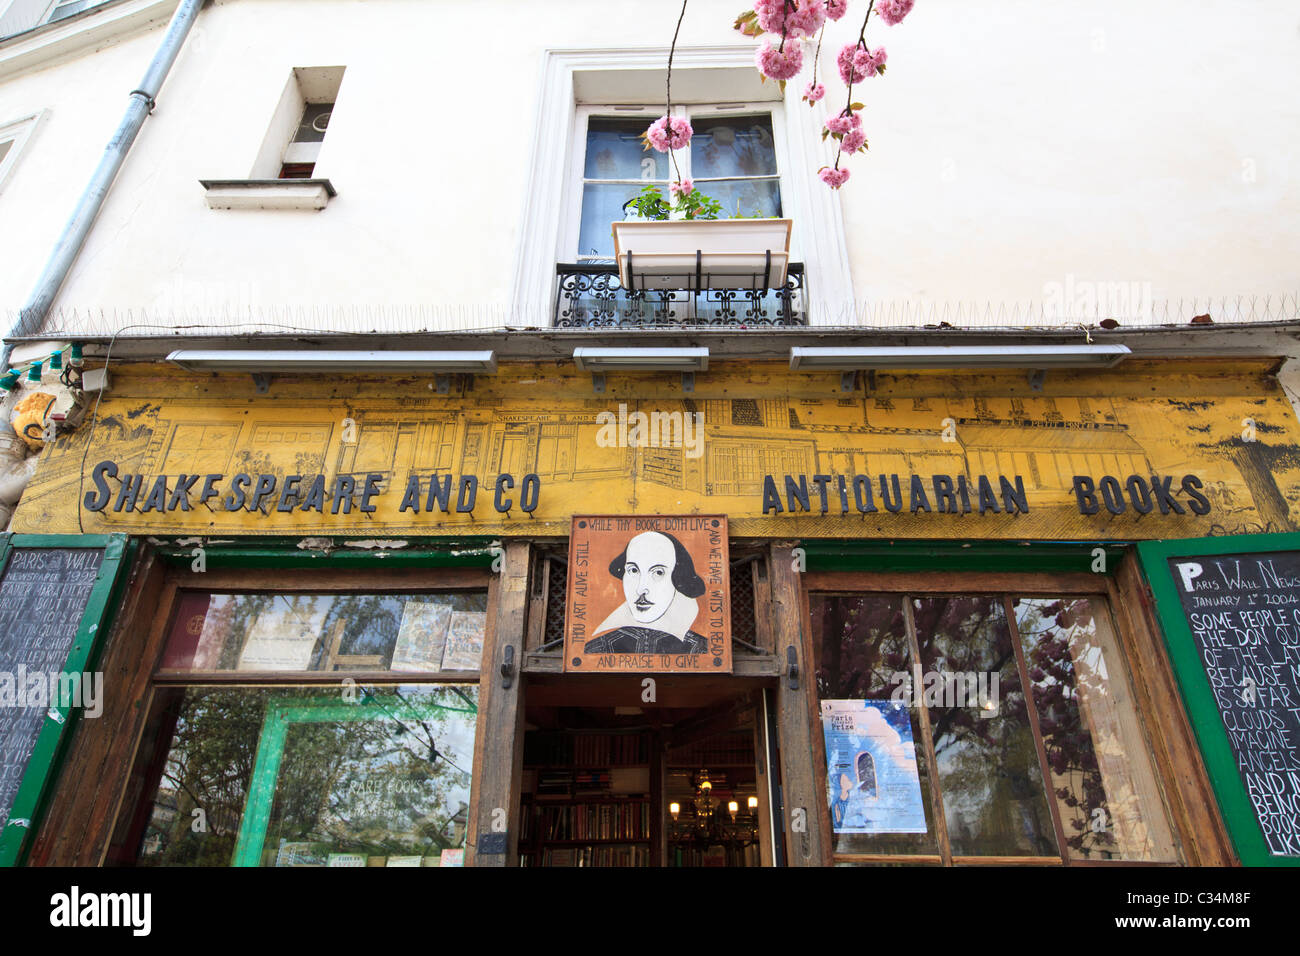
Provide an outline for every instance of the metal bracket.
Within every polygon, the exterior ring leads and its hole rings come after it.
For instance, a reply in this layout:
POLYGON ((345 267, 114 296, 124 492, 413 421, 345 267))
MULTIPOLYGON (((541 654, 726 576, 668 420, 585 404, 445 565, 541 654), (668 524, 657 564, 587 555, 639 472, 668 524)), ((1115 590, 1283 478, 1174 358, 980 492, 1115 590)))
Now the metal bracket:
POLYGON ((503 650, 503 659, 499 669, 502 676, 502 688, 507 689, 512 688, 515 672, 515 665, 514 660, 515 654, 513 645, 507 645, 503 650))
POLYGON ((856 385, 857 371, 841 371, 840 390, 845 393, 855 391, 856 385))
POLYGON ((272 377, 270 373, 258 372, 253 372, 252 376, 257 394, 266 394, 269 390, 270 383, 272 377))
POLYGON ((792 646, 788 646, 786 650, 788 686, 790 690, 795 690, 799 689, 799 669, 796 649, 792 646))
POLYGON ((599 395, 605 393, 606 389, 605 374, 602 372, 592 372, 593 391, 599 395))
POLYGON ((450 389, 450 373, 439 373, 434 375, 436 393, 442 395, 448 394, 450 389))
POLYGON ((695 388, 695 371, 685 371, 681 373, 682 391, 688 393, 693 393, 695 388))
POLYGON ((155 98, 144 91, 139 89, 134 89, 129 95, 133 96, 138 95, 142 97, 147 105, 148 113, 152 115, 156 106, 156 102, 155 98))
POLYGON ((1046 373, 1046 369, 1034 369, 1029 372, 1028 377, 1028 383, 1032 391, 1042 391, 1046 373))

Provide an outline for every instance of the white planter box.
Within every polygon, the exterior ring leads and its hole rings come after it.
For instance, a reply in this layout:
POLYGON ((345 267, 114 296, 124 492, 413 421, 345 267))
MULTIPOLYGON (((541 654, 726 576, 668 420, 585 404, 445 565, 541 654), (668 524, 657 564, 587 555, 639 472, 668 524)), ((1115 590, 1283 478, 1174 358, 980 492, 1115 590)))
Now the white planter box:
POLYGON ((788 219, 730 219, 722 220, 677 220, 612 223, 620 283, 629 291, 723 288, 780 288, 785 284, 792 221, 788 219))

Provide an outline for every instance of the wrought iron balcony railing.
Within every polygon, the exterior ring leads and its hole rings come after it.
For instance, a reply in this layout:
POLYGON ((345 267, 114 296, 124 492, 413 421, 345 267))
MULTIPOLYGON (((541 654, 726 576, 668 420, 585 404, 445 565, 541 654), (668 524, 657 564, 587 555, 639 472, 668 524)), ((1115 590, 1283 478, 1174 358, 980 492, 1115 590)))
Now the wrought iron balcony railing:
POLYGON ((804 269, 802 263, 789 263, 786 283, 779 289, 724 289, 645 291, 628 292, 622 287, 615 263, 557 264, 557 296, 553 325, 562 328, 590 328, 632 326, 724 326, 737 328, 783 326, 802 326, 807 324, 804 302, 804 269))

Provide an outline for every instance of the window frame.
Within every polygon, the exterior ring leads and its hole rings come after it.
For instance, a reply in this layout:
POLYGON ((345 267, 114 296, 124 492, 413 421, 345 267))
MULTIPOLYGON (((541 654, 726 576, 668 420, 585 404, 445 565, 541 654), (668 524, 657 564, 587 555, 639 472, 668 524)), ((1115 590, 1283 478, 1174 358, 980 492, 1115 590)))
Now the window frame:
MULTIPOLYGON (((575 106, 572 141, 569 150, 570 164, 561 201, 564 209, 560 262, 613 262, 613 256, 598 256, 582 252, 579 246, 584 193, 587 183, 632 184, 632 180, 589 180, 585 175, 588 124, 591 118, 619 119, 642 118, 646 127, 664 114, 662 106, 648 102, 642 104, 591 105, 581 104, 575 106)), ((781 217, 790 218, 788 196, 790 191, 788 149, 785 133, 786 118, 783 103, 779 101, 752 101, 746 102, 687 103, 673 105, 673 117, 694 120, 706 117, 767 115, 771 126, 777 171, 775 175, 781 195, 781 217)), ((689 145, 676 151, 678 168, 683 178, 694 178, 691 166, 691 149, 689 145)), ((797 236, 792 239, 791 259, 798 259, 797 236)), ((666 199, 668 184, 675 181, 670 164, 670 176, 662 182, 666 199)), ((719 177, 725 179, 750 178, 770 180, 773 176, 757 177, 719 177)), ((639 180, 644 183, 658 183, 660 180, 639 180)), ((701 185, 701 191, 708 195, 708 190, 701 185)))
POLYGON ((36 131, 48 114, 48 110, 42 110, 0 125, 0 142, 11 142, 10 148, 0 160, 0 195, 4 190, 5 186, 36 131))
MULTIPOLYGON (((936 596, 991 596, 1002 605, 1021 683, 1027 688, 1027 670, 1021 638, 1012 607, 1014 597, 1092 598, 1098 604, 1111 631, 1121 673, 1110 677, 1124 680, 1133 703, 1133 714, 1145 745, 1144 752, 1152 774, 1176 859, 1172 861, 1094 860, 1072 859, 1062 843, 1063 826, 1051 783, 1035 702, 1026 690, 1026 707, 1043 783, 1043 794, 1057 838, 1058 852, 1056 856, 957 856, 951 852, 942 805, 943 796, 925 705, 908 708, 919 715, 926 750, 931 791, 928 809, 934 828, 939 854, 835 853, 835 836, 829 824, 822 828, 822 842, 826 861, 851 865, 878 864, 966 866, 1004 865, 1085 867, 1182 866, 1190 862, 1186 841, 1170 792, 1170 783, 1155 746, 1151 716, 1137 693, 1139 673, 1120 609, 1121 596, 1112 578, 1092 574, 1048 573, 958 572, 939 574, 925 572, 813 571, 803 575, 800 613, 810 652, 809 663, 813 676, 820 671, 821 642, 814 639, 811 614, 811 597, 894 595, 907 599, 936 596)), ((825 769, 827 760, 820 719, 813 720, 814 767, 825 769)), ((816 680, 811 678, 809 694, 815 709, 820 705, 816 680)), ((913 625, 908 624, 908 638, 913 641, 913 625)), ((914 670, 923 664, 914 659, 914 670)))
MULTIPOLYGON (((255 593, 405 593, 471 590, 488 592, 483 657, 495 643, 502 595, 501 577, 484 565, 446 562, 440 555, 393 564, 371 560, 382 555, 359 555, 353 565, 341 562, 333 568, 307 566, 296 554, 276 558, 271 575, 257 559, 193 572, 186 548, 174 556, 146 555, 108 637, 99 668, 120 675, 118 692, 106 696, 103 719, 82 723, 70 747, 62 773, 87 762, 97 767, 101 783, 94 791, 60 790, 34 840, 33 865, 48 865, 52 858, 64 865, 102 865, 110 855, 118 829, 149 795, 135 792, 135 771, 157 693, 194 685, 216 690, 226 686, 336 689, 349 676, 360 685, 392 687, 418 685, 476 685, 479 697, 467 819, 471 829, 478 818, 482 774, 477 771, 489 724, 485 698, 490 686, 479 670, 424 672, 402 671, 219 672, 161 671, 167 640, 182 590, 255 593)), ((466 865, 474 865, 472 836, 466 852, 466 865)))
MULTIPOLYGON (((663 46, 623 48, 551 49, 542 50, 527 175, 520 189, 513 275, 510 280, 510 310, 522 327, 551 328, 558 285, 556 265, 567 261, 564 221, 569 209, 558 201, 571 181, 573 132, 577 107, 594 98, 583 95, 585 86, 615 84, 620 91, 635 88, 638 94, 627 99, 639 103, 658 93, 670 48, 663 46)), ((739 102, 758 93, 763 102, 784 106, 788 186, 783 182, 783 214, 795 221, 795 236, 805 268, 805 287, 817 290, 818 301, 804 308, 810 326, 840 323, 843 310, 855 302, 841 198, 817 179, 816 170, 834 156, 820 136, 827 113, 824 101, 808 106, 800 103, 799 84, 789 84, 780 96, 776 84, 759 84, 751 44, 677 45, 673 77, 683 77, 679 90, 687 90, 692 79, 711 88, 750 91, 717 101, 739 102), (740 77, 754 81, 747 86, 740 77)), ((682 93, 680 99, 705 99, 682 93)))

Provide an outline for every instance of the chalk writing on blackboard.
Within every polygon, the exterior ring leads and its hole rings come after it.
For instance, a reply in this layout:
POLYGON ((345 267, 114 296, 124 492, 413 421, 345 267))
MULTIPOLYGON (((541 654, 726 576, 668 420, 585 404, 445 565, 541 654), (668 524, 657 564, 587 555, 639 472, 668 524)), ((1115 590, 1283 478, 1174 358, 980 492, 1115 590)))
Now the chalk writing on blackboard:
POLYGON ((0 584, 0 825, 5 825, 47 713, 58 704, 102 706, 102 683, 83 675, 63 672, 103 559, 103 551, 91 549, 15 549, 11 553, 0 584))
POLYGON ((1223 722, 1243 782, 1271 855, 1300 856, 1300 553, 1269 553, 1170 558, 1170 563, 1180 599, 1223 722))

